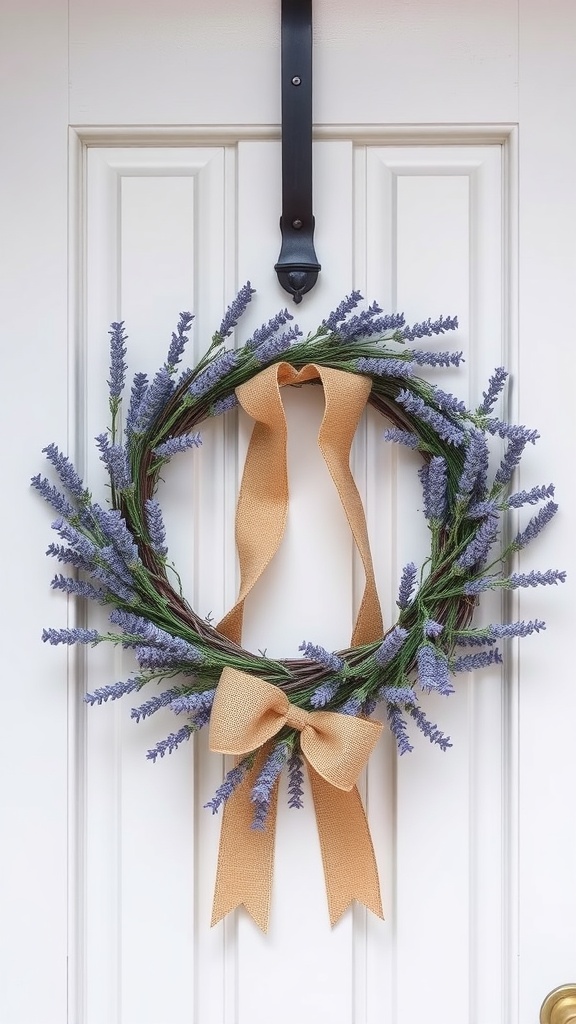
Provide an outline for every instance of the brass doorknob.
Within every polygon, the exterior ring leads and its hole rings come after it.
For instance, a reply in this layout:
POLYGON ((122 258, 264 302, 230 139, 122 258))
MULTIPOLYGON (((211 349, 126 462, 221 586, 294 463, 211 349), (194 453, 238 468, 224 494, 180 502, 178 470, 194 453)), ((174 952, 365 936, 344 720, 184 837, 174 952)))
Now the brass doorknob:
POLYGON ((576 984, 568 984, 557 988, 548 994, 540 1010, 540 1024, 576 1024, 576 984))

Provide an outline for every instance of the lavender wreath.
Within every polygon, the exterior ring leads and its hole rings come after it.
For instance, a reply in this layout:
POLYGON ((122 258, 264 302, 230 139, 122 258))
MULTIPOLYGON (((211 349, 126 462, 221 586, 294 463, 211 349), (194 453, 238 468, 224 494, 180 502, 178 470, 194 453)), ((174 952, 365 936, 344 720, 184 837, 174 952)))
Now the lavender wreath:
MULTIPOLYGON (((451 740, 423 713, 416 690, 451 695, 453 676, 503 661, 496 643, 500 638, 523 637, 546 627, 540 620, 472 626, 473 611, 483 591, 563 583, 566 573, 557 569, 523 574, 507 572, 510 557, 534 539, 557 512, 552 484, 510 494, 511 479, 527 444, 537 442, 537 431, 499 421, 492 413, 508 374, 497 367, 477 408, 469 411, 463 403, 417 375, 421 367, 459 366, 462 352, 431 352, 411 345, 418 340, 457 329, 457 317, 406 325, 402 314, 384 314, 376 303, 356 313, 362 295, 355 290, 305 339, 284 309, 237 348, 225 347, 254 293, 248 281, 230 305, 205 355, 193 369, 177 371, 194 316, 182 312, 165 362, 150 382, 142 372, 134 376, 123 432, 119 425, 126 370, 124 322, 112 323, 109 392, 111 429, 95 439, 111 480, 110 508, 95 502, 68 458, 52 443, 43 450, 65 492, 39 474, 31 483, 59 515, 52 525, 61 541, 49 545, 47 554, 74 568, 74 576, 55 575, 51 586, 81 600, 90 599, 110 607, 111 632, 82 628, 44 630, 42 639, 51 644, 118 644, 133 650, 139 669, 132 677, 86 694, 90 706, 138 692, 149 682, 167 686, 131 711, 137 722, 166 706, 186 722, 146 754, 153 761, 173 751, 209 721, 216 685, 225 666, 259 676, 281 688, 293 703, 308 710, 322 708, 350 715, 370 715, 381 702, 400 754, 413 750, 406 725, 410 719, 428 739, 445 751, 451 740), (422 567, 406 564, 399 583, 397 621, 378 642, 333 653, 309 642, 301 644, 301 659, 275 660, 248 652, 225 638, 191 608, 176 583, 177 574, 169 561, 161 509, 154 496, 162 468, 174 455, 202 444, 197 428, 205 418, 223 415, 237 404, 235 389, 269 364, 283 360, 297 369, 311 362, 372 378, 370 404, 392 423, 383 437, 420 452, 424 508, 431 536, 430 553, 422 567), (545 502, 512 541, 492 553, 506 511, 545 502), (494 474, 490 475, 489 434, 505 439, 506 450, 494 474)), ((302 805, 302 769, 298 732, 285 728, 278 736, 252 791, 256 828, 263 828, 274 783, 287 764, 290 806, 302 805)), ((254 753, 232 768, 208 806, 216 812, 253 765, 254 753)))

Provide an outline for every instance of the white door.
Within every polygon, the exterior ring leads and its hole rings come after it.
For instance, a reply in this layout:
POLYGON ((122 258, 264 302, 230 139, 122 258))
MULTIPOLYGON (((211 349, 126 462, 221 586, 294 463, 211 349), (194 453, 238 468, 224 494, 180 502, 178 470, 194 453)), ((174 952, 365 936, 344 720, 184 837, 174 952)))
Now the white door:
MULTIPOLYGON (((128 658, 100 649, 79 656, 40 644, 41 629, 83 620, 49 587, 49 512, 26 486, 50 440, 72 453, 95 494, 104 499, 104 477, 91 439, 107 425, 107 328, 112 319, 126 320, 131 371, 156 369, 181 308, 195 310, 194 356, 199 357, 235 289, 249 278, 257 291, 246 318, 247 332, 288 302, 272 270, 279 251, 279 4, 183 3, 4 0, 2 37, 2 325, 5 563, 3 617, 5 663, 2 751, 0 1020, 5 1024, 263 1024, 271 1019, 338 1024, 535 1024, 543 997, 557 985, 576 980, 576 888, 573 884, 574 696, 568 645, 574 548, 569 531, 571 484, 568 465, 571 297, 576 270, 573 190, 576 14, 570 1, 512 0, 394 4, 316 0, 315 12, 315 208, 321 281, 297 311, 302 328, 314 327, 353 286, 412 320, 457 312, 466 363, 430 378, 474 404, 494 367, 505 363, 513 373, 507 411, 543 435, 522 468, 518 487, 555 482, 562 512, 522 560, 523 568, 567 568, 566 587, 524 592, 506 609, 482 603, 481 617, 545 618, 548 631, 507 650, 505 667, 460 680, 457 695, 429 706, 455 746, 444 754, 417 738, 414 753, 399 760, 387 734, 373 757, 363 787, 382 882, 385 922, 356 906, 330 931, 312 811, 279 811, 271 932, 264 937, 241 911, 209 929, 219 824, 203 807, 222 778, 223 760, 207 751, 206 737, 152 766, 145 751, 173 727, 163 711, 137 726, 130 718, 130 700, 86 710, 82 693, 128 676, 128 658)), ((285 399, 290 435, 290 518, 285 543, 248 605, 244 643, 292 657, 303 638, 334 649, 347 645, 360 583, 343 514, 314 444, 322 409, 307 389, 285 399)), ((203 448, 167 475, 162 494, 172 552, 193 607, 217 617, 233 604, 236 584, 232 518, 250 424, 230 419, 206 426, 203 448)), ((356 437, 354 469, 365 503, 385 620, 392 621, 401 565, 426 555, 416 464, 382 444, 382 423, 370 414, 356 437)))

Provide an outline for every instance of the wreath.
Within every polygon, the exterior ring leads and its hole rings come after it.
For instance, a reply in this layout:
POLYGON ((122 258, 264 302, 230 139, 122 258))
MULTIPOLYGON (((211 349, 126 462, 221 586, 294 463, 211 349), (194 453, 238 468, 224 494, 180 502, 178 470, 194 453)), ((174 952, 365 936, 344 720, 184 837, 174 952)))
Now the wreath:
MULTIPOLYGON (((502 661, 497 640, 528 635, 546 628, 541 620, 498 623, 476 629, 471 619, 483 591, 556 584, 566 579, 563 570, 508 572, 511 557, 535 538, 557 511, 552 484, 512 493, 510 483, 526 446, 537 442, 537 431, 500 421, 493 412, 508 375, 503 367, 496 368, 475 410, 418 375, 422 368, 459 366, 462 352, 428 350, 413 344, 457 329, 457 318, 443 317, 408 326, 402 314, 384 314, 376 303, 358 311, 362 296, 355 290, 306 338, 284 308, 237 348, 226 346, 254 293, 248 281, 230 305, 203 358, 193 369, 178 370, 194 316, 181 312, 166 360, 150 382, 144 373, 135 373, 122 430, 121 415, 126 371, 124 322, 112 323, 109 392, 111 427, 95 441, 110 478, 111 498, 107 508, 94 500, 69 459, 53 443, 43 449, 62 486, 38 474, 31 482, 59 516, 52 525, 59 538, 46 553, 76 570, 72 576, 56 574, 51 587, 80 599, 92 599, 110 608, 110 633, 87 628, 45 629, 42 639, 51 644, 119 644, 133 651, 139 668, 129 679, 96 690, 84 697, 91 706, 139 692, 149 682, 164 687, 130 712, 137 723, 165 706, 185 721, 146 755, 152 762, 172 752, 211 720, 211 748, 235 754, 238 759, 207 806, 215 813, 224 804, 234 819, 221 845, 215 919, 242 901, 250 908, 250 886, 258 887, 258 857, 270 860, 278 778, 285 766, 289 772, 289 807, 302 807, 303 759, 310 770, 333 921, 354 897, 381 913, 369 834, 359 812, 355 781, 382 728, 369 718, 380 703, 401 755, 412 750, 409 723, 444 751, 451 741, 424 713, 417 691, 452 694, 454 676, 502 661), (277 660, 245 650, 240 643, 243 598, 275 550, 240 555, 243 580, 239 603, 217 628, 188 605, 169 557, 161 508, 154 495, 164 466, 178 453, 201 446, 200 423, 243 404, 257 420, 251 443, 261 446, 247 464, 239 502, 237 531, 266 540, 278 521, 278 493, 285 490, 285 472, 276 472, 275 495, 263 494, 283 457, 279 385, 320 381, 328 401, 337 403, 336 435, 325 438, 323 452, 341 496, 366 570, 366 590, 351 647, 333 653, 308 640, 299 647, 303 657, 277 660), (391 423, 383 438, 420 452, 424 510, 430 533, 430 551, 423 565, 407 564, 399 581, 397 622, 383 634, 361 504, 347 464, 355 424, 366 401, 391 423), (257 845, 245 861, 246 892, 231 893, 226 857, 232 858, 241 833, 257 845), (542 502, 542 507, 508 543, 497 546, 503 516, 509 510, 542 502), (359 862, 364 879, 351 896, 341 875, 343 863, 359 862), (497 468, 491 467, 489 436, 499 436, 506 444, 497 468), (348 439, 341 440, 341 425, 352 422, 348 439)), ((253 915, 265 928, 270 893, 253 915)))

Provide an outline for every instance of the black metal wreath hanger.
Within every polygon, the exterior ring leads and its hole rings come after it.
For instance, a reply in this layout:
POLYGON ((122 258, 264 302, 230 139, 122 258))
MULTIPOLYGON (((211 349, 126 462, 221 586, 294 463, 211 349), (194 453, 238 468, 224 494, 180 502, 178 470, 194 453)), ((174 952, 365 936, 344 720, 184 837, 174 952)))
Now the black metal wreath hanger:
POLYGON ((314 247, 314 223, 312 197, 312 0, 282 0, 281 14, 282 20, 281 38, 282 60, 281 76, 282 88, 282 213, 280 221, 282 244, 278 261, 275 267, 279 281, 283 288, 292 294, 296 304, 315 285, 320 269, 314 247))

